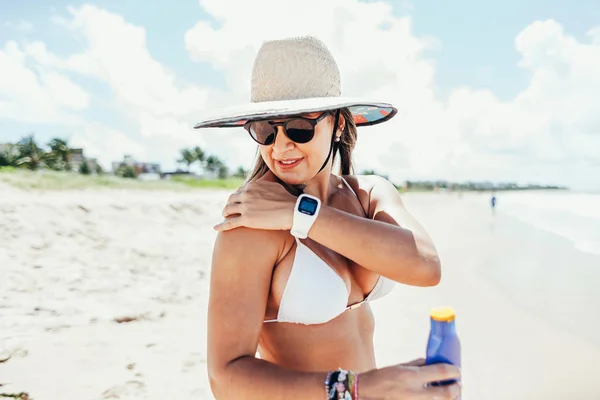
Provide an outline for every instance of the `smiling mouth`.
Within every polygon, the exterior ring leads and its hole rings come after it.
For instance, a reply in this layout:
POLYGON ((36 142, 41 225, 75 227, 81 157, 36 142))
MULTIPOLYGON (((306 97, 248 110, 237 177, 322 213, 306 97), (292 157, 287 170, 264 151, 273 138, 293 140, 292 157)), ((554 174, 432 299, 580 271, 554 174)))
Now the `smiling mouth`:
POLYGON ((297 165, 298 164, 302 161, 302 158, 297 158, 299 159, 287 160, 278 160, 276 161, 279 166, 283 168, 290 168, 297 165))

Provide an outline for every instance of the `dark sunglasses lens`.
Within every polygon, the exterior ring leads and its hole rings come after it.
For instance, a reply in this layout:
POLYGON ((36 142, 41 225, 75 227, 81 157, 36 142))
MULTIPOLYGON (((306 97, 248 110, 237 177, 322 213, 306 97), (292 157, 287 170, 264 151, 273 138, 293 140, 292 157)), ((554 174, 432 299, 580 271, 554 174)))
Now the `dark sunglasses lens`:
POLYGON ((297 143, 307 143, 313 138, 314 134, 314 128, 311 123, 305 120, 301 119, 296 119, 288 121, 286 125, 286 132, 289 139, 297 143))
POLYGON ((251 123, 249 131, 253 138, 259 143, 263 145, 268 145, 274 142, 276 128, 265 121, 259 121, 251 123))

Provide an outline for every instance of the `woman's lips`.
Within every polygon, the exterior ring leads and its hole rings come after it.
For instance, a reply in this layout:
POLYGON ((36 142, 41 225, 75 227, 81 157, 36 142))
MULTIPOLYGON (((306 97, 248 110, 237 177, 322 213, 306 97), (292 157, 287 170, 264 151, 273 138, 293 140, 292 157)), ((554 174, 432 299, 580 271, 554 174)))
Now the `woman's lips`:
POLYGON ((297 159, 277 160, 276 162, 279 168, 282 169, 290 169, 295 167, 300 164, 300 162, 304 159, 302 158, 295 158, 297 159))

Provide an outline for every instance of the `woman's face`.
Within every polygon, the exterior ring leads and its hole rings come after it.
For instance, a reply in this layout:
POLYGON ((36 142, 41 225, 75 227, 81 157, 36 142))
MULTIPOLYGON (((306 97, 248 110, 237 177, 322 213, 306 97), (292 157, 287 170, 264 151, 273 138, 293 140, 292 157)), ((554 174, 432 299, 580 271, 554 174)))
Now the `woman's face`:
MULTIPOLYGON (((282 126, 277 127, 278 131, 274 143, 270 145, 260 145, 259 147, 262 158, 272 172, 280 179, 289 184, 303 184, 316 175, 322 166, 330 150, 333 131, 334 114, 330 113, 315 126, 314 138, 306 143, 297 143, 289 139, 285 134, 282 126)), ((303 114, 298 116, 313 119, 318 118, 322 112, 303 114)), ((343 117, 339 117, 341 125, 336 135, 343 131, 343 117)), ((284 121, 284 119, 275 119, 272 121, 284 121)))

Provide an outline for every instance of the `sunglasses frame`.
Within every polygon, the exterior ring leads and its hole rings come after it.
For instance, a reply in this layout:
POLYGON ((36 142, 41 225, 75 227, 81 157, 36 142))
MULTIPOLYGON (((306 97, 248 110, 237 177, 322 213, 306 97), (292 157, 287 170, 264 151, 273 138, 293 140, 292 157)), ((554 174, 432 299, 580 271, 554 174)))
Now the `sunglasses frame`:
POLYGON ((280 118, 284 121, 277 122, 270 119, 250 120, 244 123, 243 127, 249 134, 254 141, 260 145, 267 146, 271 145, 275 143, 276 137, 279 132, 276 126, 282 126, 285 135, 293 142, 302 144, 310 142, 314 137, 315 129, 317 124, 327 116, 333 112, 331 111, 325 111, 319 116, 315 118, 309 118, 297 116, 280 118), (294 120, 302 120, 306 121, 311 125, 313 130, 312 137, 307 141, 303 143, 295 141, 288 136, 287 131, 287 124, 294 120), (266 121, 274 128, 274 132, 273 141, 267 144, 265 143, 261 143, 255 138, 251 132, 251 127, 252 123, 259 122, 263 122, 266 121))

